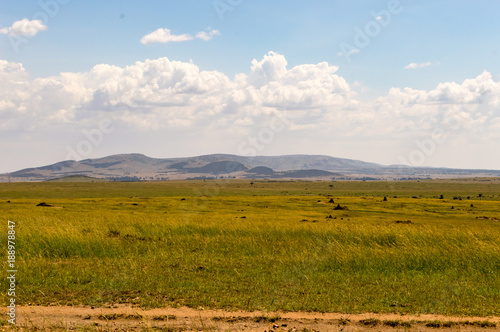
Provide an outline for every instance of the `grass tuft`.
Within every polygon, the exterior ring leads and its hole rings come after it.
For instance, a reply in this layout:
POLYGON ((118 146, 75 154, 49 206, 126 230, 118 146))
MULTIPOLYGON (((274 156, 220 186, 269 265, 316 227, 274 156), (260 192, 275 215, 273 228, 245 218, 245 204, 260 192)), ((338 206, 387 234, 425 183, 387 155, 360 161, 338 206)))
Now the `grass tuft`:
POLYGON ((364 319, 359 321, 360 324, 367 326, 376 326, 380 324, 382 322, 378 319, 374 318, 367 318, 369 319, 364 319))
POLYGON ((253 318, 254 321, 258 323, 265 322, 273 323, 279 320, 281 320, 281 317, 278 315, 274 315, 276 316, 257 316, 253 318))
POLYGON ((176 320, 177 318, 177 316, 175 315, 159 315, 157 316, 153 316, 152 319, 156 321, 161 321, 176 320))
POLYGON ((399 327, 410 328, 412 325, 412 323, 407 321, 397 320, 384 320, 382 325, 394 327, 399 327))

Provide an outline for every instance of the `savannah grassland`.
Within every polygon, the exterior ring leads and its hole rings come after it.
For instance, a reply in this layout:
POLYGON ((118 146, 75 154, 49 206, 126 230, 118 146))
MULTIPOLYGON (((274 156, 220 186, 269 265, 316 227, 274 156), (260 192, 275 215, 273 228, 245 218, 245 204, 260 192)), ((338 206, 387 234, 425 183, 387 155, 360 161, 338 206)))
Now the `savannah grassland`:
MULTIPOLYGON (((500 316, 500 179, 477 180, 440 180, 413 182, 273 182, 243 180, 122 183, 113 182, 93 183, 0 183, 0 214, 4 224, 0 243, 7 244, 7 219, 16 222, 17 303, 25 305, 91 305, 96 307, 124 303, 147 307, 181 306, 238 310, 343 312, 348 313, 431 313, 449 315, 500 316), (333 210, 336 205, 346 206, 348 210, 333 210), (35 206, 42 202, 50 207, 35 206), (336 204, 328 203, 331 197, 336 204)), ((1 304, 6 306, 8 299, 6 291, 0 291, 1 304)), ((6 250, 2 250, 1 267, 6 272, 6 250)), ((3 290, 9 288, 4 277, 3 290)))

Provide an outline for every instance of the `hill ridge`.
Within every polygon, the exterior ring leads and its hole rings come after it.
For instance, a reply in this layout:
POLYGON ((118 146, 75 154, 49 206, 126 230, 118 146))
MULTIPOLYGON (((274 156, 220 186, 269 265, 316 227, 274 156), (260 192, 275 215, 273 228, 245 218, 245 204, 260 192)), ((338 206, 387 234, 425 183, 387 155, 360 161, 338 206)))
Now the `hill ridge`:
POLYGON ((316 155, 298 154, 274 156, 243 156, 219 153, 202 155, 191 157, 161 158, 155 158, 139 153, 125 153, 96 158, 90 158, 78 161, 74 160, 67 160, 44 166, 27 168, 6 174, 0 175, 0 182, 21 181, 42 181, 64 177, 78 175, 104 179, 131 181, 148 180, 174 180, 198 178, 217 178, 222 177, 242 179, 276 178, 333 180, 346 179, 375 180, 388 179, 414 179, 435 177, 490 176, 500 176, 500 171, 492 170, 469 170, 445 168, 439 168, 384 165, 352 159, 334 157, 325 155, 316 155))

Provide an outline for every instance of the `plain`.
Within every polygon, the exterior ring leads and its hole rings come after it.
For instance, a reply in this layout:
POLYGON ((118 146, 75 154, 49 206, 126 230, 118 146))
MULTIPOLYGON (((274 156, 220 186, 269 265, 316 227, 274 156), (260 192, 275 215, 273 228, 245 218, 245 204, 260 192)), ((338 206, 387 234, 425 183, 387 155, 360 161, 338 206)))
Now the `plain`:
MULTIPOLYGON (((449 315, 500 316, 500 181, 496 179, 472 179, 393 182, 252 181, 232 180, 122 183, 116 182, 74 183, 57 182, 0 184, 0 215, 6 226, 8 219, 16 223, 16 262, 18 270, 19 305, 83 305, 101 306, 124 303, 148 307, 180 306, 271 311, 304 311, 358 313, 431 313, 449 315)), ((1 303, 8 303, 7 292, 0 292, 1 303)), ((2 243, 7 243, 7 230, 0 235, 2 243)), ((7 270, 4 256, 1 268, 7 270)))

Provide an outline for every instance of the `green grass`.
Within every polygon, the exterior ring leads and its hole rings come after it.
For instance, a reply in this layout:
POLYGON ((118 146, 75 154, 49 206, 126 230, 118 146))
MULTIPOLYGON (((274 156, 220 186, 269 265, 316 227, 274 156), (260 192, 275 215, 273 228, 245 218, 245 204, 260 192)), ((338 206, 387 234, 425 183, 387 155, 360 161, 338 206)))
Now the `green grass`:
MULTIPOLYGON (((97 306, 112 303, 132 303, 147 307, 186 305, 191 307, 239 309, 245 310, 342 312, 349 313, 372 312, 431 313, 451 315, 500 315, 500 220, 500 182, 469 181, 373 182, 268 182, 232 181, 228 182, 202 181, 139 183, 58 183, 0 184, 0 215, 5 224, 2 241, 7 241, 7 220, 16 221, 18 280, 18 304, 84 304, 97 306), (339 203, 349 210, 332 210, 339 203), (36 207, 43 201, 53 207, 36 207), (327 203, 331 195, 336 204, 327 203)), ((0 292, 0 299, 5 305, 8 300, 6 292, 0 292)), ((7 271, 4 250, 1 267, 7 271)))

